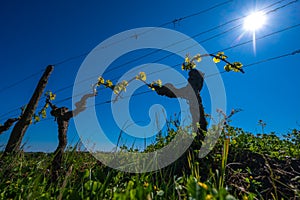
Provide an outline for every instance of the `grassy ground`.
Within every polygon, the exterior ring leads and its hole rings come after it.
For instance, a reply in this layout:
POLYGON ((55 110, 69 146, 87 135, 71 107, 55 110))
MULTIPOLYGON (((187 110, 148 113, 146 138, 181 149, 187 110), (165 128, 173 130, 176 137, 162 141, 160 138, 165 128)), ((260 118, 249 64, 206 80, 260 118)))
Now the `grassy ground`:
MULTIPOLYGON (((193 152, 187 153, 172 165, 155 172, 140 174, 131 174, 118 171, 105 166, 88 153, 78 151, 74 148, 67 151, 64 156, 64 161, 59 180, 54 183, 50 181, 50 166, 53 155, 42 153, 22 153, 18 156, 9 156, 1 161, 0 176, 0 199, 121 199, 138 199, 227 199, 300 199, 300 131, 294 130, 283 137, 279 137, 273 133, 257 135, 246 133, 241 129, 227 126, 225 135, 219 138, 218 143, 208 156, 202 159, 197 158, 193 152)), ((157 143, 149 146, 150 150, 154 150, 168 143, 177 132, 173 130, 164 138, 158 138, 157 143)), ((134 149, 123 149, 127 151, 134 151, 134 149)))

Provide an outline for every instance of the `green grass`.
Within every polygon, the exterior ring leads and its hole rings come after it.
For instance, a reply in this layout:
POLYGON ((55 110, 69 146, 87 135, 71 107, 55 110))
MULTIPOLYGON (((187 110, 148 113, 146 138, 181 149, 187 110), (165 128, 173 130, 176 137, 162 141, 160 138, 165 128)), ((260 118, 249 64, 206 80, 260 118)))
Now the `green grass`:
MULTIPOLYGON (((22 153, 18 156, 9 156, 2 160, 0 171, 0 199, 118 199, 122 200, 133 199, 222 199, 286 199, 299 198, 300 184, 300 135, 299 130, 293 130, 285 136, 280 137, 273 133, 268 134, 254 135, 236 127, 227 126, 217 144, 208 156, 200 160, 193 152, 188 153, 175 164, 155 172, 140 174, 133 174, 122 172, 106 167, 89 154, 75 149, 70 149, 65 153, 63 166, 59 180, 51 184, 49 170, 53 155, 44 153, 22 153), (178 168, 183 161, 186 161, 184 168, 178 168)), ((172 129, 164 139, 161 135, 157 138, 157 143, 150 145, 148 151, 152 151, 165 145, 173 138, 176 131, 172 129)))

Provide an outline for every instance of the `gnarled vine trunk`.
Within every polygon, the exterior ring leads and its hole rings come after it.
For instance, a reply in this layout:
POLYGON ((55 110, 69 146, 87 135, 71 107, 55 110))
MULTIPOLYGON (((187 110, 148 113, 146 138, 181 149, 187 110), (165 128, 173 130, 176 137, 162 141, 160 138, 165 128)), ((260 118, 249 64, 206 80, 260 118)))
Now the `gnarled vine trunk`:
POLYGON ((51 114, 55 119, 57 121, 58 129, 58 135, 59 143, 54 153, 54 157, 52 161, 51 172, 51 178, 52 182, 56 182, 58 178, 62 167, 62 160, 64 151, 67 145, 67 133, 70 119, 86 109, 86 100, 91 97, 95 96, 94 92, 93 94, 87 94, 82 97, 80 101, 75 104, 76 108, 74 111, 69 111, 68 108, 64 107, 59 108, 54 105, 47 98, 47 101, 52 109, 51 114))
POLYGON ((159 95, 166 96, 170 98, 181 98, 186 99, 189 105, 192 118, 192 125, 193 129, 197 134, 188 150, 172 165, 171 169, 176 173, 181 174, 184 170, 189 168, 189 161, 188 156, 196 157, 195 150, 199 150, 204 139, 204 131, 207 131, 207 123, 205 117, 204 108, 202 102, 201 95, 200 97, 200 92, 203 86, 204 78, 203 80, 203 75, 199 70, 192 69, 189 73, 188 84, 184 87, 179 89, 174 87, 172 84, 168 83, 161 87, 155 86, 154 89, 159 95))
POLYGON ((192 125, 194 130, 197 134, 195 140, 200 141, 204 140, 204 135, 203 131, 207 131, 207 122, 205 118, 204 108, 202 102, 201 95, 200 97, 200 92, 203 86, 204 79, 203 78, 203 74, 199 71, 194 69, 189 72, 188 85, 184 87, 179 89, 174 87, 172 84, 168 83, 161 87, 155 86, 155 90, 158 94, 162 96, 166 96, 170 98, 181 98, 186 99, 188 103, 190 108, 190 112, 192 116, 192 125))

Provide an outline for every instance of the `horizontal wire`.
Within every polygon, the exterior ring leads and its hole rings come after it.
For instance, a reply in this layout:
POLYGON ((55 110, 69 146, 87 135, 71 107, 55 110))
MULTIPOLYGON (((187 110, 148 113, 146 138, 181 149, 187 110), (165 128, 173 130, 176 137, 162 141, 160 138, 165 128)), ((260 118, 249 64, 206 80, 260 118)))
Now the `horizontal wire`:
MULTIPOLYGON (((260 64, 271 61, 286 57, 295 55, 300 53, 300 49, 293 51, 289 53, 284 54, 277 56, 268 58, 255 62, 248 64, 247 64, 243 67, 248 67, 260 64)), ((148 93, 153 92, 152 90, 147 90, 149 91, 143 91, 129 96, 121 97, 124 98, 129 98, 131 97, 140 95, 148 93)), ((113 102, 113 100, 108 100, 98 103, 94 104, 94 105, 88 107, 103 105, 104 104, 105 104, 113 102)), ((205 76, 205 79, 208 78, 219 75, 219 74, 227 72, 228 71, 221 71, 221 72, 213 74, 212 74, 205 76)), ((187 82, 181 82, 179 83, 174 84, 177 85, 181 85, 187 82)))
MULTIPOLYGON (((129 39, 135 38, 147 33, 156 29, 160 27, 162 27, 166 26, 170 24, 174 24, 175 22, 184 20, 188 18, 194 17, 204 13, 212 10, 229 3, 233 1, 232 0, 228 0, 228 1, 223 2, 215 5, 211 7, 195 13, 182 17, 173 20, 162 24, 156 27, 152 27, 154 28, 140 33, 139 34, 135 34, 125 38, 119 40, 106 45, 101 48, 102 49, 108 48, 109 47, 120 43, 129 39)), ((84 52, 86 53, 78 54, 80 55, 70 57, 55 64, 55 66, 60 65, 75 59, 88 55, 91 52, 84 52)))
POLYGON ((6 90, 16 86, 16 85, 20 85, 19 84, 24 82, 25 81, 37 76, 38 75, 45 70, 41 70, 28 76, 20 80, 13 83, 8 86, 4 87, 0 89, 0 93, 6 90))
MULTIPOLYGON (((247 16, 243 16, 243 17, 236 18, 207 30, 199 33, 190 37, 190 38, 175 42, 163 48, 159 49, 157 49, 151 52, 126 62, 106 71, 104 74, 108 73, 125 66, 136 61, 137 61, 161 51, 169 47, 180 43, 197 37, 205 33, 207 33, 219 28, 220 28, 228 24, 239 20, 247 16)), ((220 36, 224 34, 228 33, 241 26, 243 25, 241 24, 238 25, 211 37, 203 40, 198 43, 203 43, 220 36)), ((55 91, 55 93, 61 92, 65 90, 74 86, 74 84, 72 84, 55 91)), ((164 57, 154 61, 155 62, 157 62, 165 59, 174 55, 171 52, 169 55, 165 56, 164 57)), ((96 75, 88 78, 77 83, 78 84, 82 83, 83 82, 91 80, 91 79, 99 76, 100 75, 96 75)), ((271 13, 275 10, 277 11, 280 9, 276 8, 265 13, 267 14, 271 13)), ((195 46, 195 45, 186 48, 181 51, 176 52, 179 53, 195 46)), ((260 10, 265 10, 265 9, 270 7, 272 5, 270 5, 260 10)), ((271 4, 273 5, 277 4, 280 2, 284 2, 282 1, 278 1, 278 2, 271 4)), ((116 80, 119 78, 113 78, 110 80, 116 80)), ((283 8, 287 6, 279 6, 283 8)), ((139 69, 140 68, 136 68, 135 71, 139 69)), ((288 4, 290 5, 291 3, 290 1, 288 4)), ((293 3, 295 3, 295 1, 291 2, 293 3)))
MULTIPOLYGON (((259 40, 264 39, 273 35, 281 33, 285 31, 287 31, 291 29, 296 28, 300 26, 300 24, 295 24, 297 25, 290 26, 280 30, 270 33, 260 37, 256 38, 256 40, 259 40)), ((253 42, 253 39, 246 41, 236 45, 229 47, 223 49, 216 52, 223 51, 224 51, 232 49, 249 43, 253 42)), ((85 93, 80 93, 82 94, 76 95, 69 97, 56 101, 56 103, 61 103, 71 99, 74 97, 76 97, 84 94, 85 93)), ((11 113, 20 110, 20 108, 18 108, 1 115, 0 117, 1 117, 0 121, 4 119, 5 117, 6 116, 11 113)), ((177 64, 170 67, 174 68, 181 65, 182 64, 177 64)), ((157 73, 162 71, 164 70, 159 70, 155 72, 150 73, 152 74, 157 73)), ((57 93, 60 91, 58 90, 55 92, 53 93, 57 93)), ((88 92, 87 90, 86 92, 88 92)), ((15 114, 14 116, 16 116, 15 114)))
MULTIPOLYGON (((278 31, 273 32, 263 36, 256 38, 256 40, 260 40, 271 36, 277 34, 300 26, 300 24, 295 25, 285 28, 278 31)), ((86 92, 83 92, 79 94, 56 101, 56 103, 61 103, 68 100, 72 99, 72 98, 86 94, 86 93, 91 90, 86 90, 86 92)), ((220 50, 221 51, 228 50, 247 44, 253 42, 253 40, 249 40, 247 41, 233 46, 220 50)), ((147 74, 149 75, 161 72, 162 71, 169 70, 167 69, 163 69, 147 74)), ((178 64, 171 66, 171 68, 174 68, 179 66, 182 64, 178 64)), ((103 90, 105 88, 100 88, 100 90, 103 90)), ((154 61, 157 62, 161 60, 159 60, 154 61)), ((223 73, 226 71, 222 72, 223 73)), ((219 52, 218 50, 217 52, 219 52)), ((163 59, 162 57, 161 59, 163 59)))
MULTIPOLYGON (((194 17, 217 8, 229 3, 233 1, 232 0, 228 0, 228 1, 223 2, 210 7, 210 8, 205 9, 195 13, 184 16, 162 24, 157 27, 154 27, 154 29, 159 27, 163 27, 168 25, 170 24, 174 24, 174 22, 184 20, 188 18, 194 17)), ((58 66, 76 59, 80 58, 89 54, 91 52, 89 51, 87 52, 81 53, 81 54, 69 57, 54 64, 52 65, 57 66, 58 66)), ((0 93, 17 85, 31 78, 40 73, 40 71, 38 72, 33 74, 27 77, 8 86, 0 89, 0 93)), ((102 48, 106 48, 108 47, 119 43, 125 40, 130 39, 133 37, 133 36, 131 36, 129 37, 124 39, 107 45, 104 47, 102 48)), ((151 30, 147 30, 149 31, 145 31, 139 34, 134 35, 134 36, 135 37, 139 37, 137 36, 147 33, 145 32, 153 31, 151 30)))
MULTIPOLYGON (((191 37, 196 37, 200 35, 211 31, 226 25, 235 21, 237 21, 245 17, 240 17, 235 19, 234 19, 227 22, 216 27, 209 29, 206 31, 197 34, 191 37)), ((237 26, 236 26, 221 33, 201 41, 202 43, 217 37, 233 30, 241 26, 241 24, 237 26)), ((271 33, 260 38, 257 38, 257 40, 285 31, 296 27, 300 25, 298 24, 299 25, 292 26, 282 30, 275 32, 271 33)), ((298 0, 295 0, 284 5, 269 11, 265 14, 268 14, 279 10, 280 9, 292 4, 298 2, 298 0)), ((74 56, 64 60, 54 65, 59 65, 72 60, 78 57, 81 57, 87 54, 85 53, 84 53, 77 56, 74 56)), ((237 47, 248 43, 252 41, 253 40, 249 40, 249 41, 224 49, 222 51, 237 47)), ((260 10, 263 10, 271 7, 284 1, 284 0, 280 1, 278 1, 260 10)), ((69 86, 60 89, 55 92, 57 93, 63 91, 68 88, 69 88, 75 85, 71 84, 73 85, 69 86)), ((169 55, 154 61, 156 62, 160 61, 174 54, 169 55)), ((222 5, 230 2, 231 1, 226 1, 215 6, 218 7, 222 5)), ((185 17, 182 17, 182 19, 186 19, 186 18, 194 16, 196 14, 192 14, 185 17)), ((17 110, 17 109, 12 110, 14 111, 10 111, 5 114, 4 114, 0 116, 4 116, 17 110)), ((70 99, 73 97, 69 97, 59 101, 60 102, 62 102, 70 99)), ((180 52, 190 48, 194 46, 194 45, 180 51, 180 52)), ((200 12, 199 11, 199 15, 202 12, 206 12, 207 9, 200 12)), ((153 52, 149 53, 151 54, 146 54, 146 56, 153 54, 153 52)), ((165 25, 172 22, 166 22, 168 23, 163 24, 161 25, 165 25)), ((28 79, 32 77, 27 77, 27 78, 23 80, 23 81, 28 79)), ((176 44, 181 42, 183 41, 181 41, 174 43, 176 44)), ((144 59, 145 55, 141 57, 144 59)), ((135 62, 138 59, 134 59, 135 62)), ((129 63, 130 62, 126 62, 125 64, 129 63)), ((173 19, 172 23, 174 23, 173 19)))
MULTIPOLYGON (((290 56, 297 55, 295 54, 300 54, 300 49, 293 51, 289 53, 284 54, 277 56, 268 58, 255 62, 246 65, 243 67, 248 67, 264 63, 290 56)), ((145 94, 152 92, 153 92, 152 90, 148 90, 146 91, 142 91, 129 96, 126 96, 122 97, 122 99, 127 98, 129 98, 145 94)), ((95 104, 87 107, 91 107, 98 106, 106 104, 111 103, 114 101, 112 100, 107 100, 95 104)), ((218 73, 208 75, 204 77, 207 78, 212 77, 226 72, 227 71, 223 71, 218 73)), ((173 85, 179 85, 186 84, 186 82, 181 82, 173 85)), ((48 119, 42 119, 41 122, 51 120, 51 118, 46 118, 48 119)))

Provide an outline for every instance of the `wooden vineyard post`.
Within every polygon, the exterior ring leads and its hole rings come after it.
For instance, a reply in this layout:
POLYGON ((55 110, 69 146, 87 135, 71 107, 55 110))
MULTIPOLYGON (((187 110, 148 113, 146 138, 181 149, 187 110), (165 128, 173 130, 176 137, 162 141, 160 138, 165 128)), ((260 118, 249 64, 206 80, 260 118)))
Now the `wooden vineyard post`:
POLYGON ((50 65, 46 67, 46 69, 39 81, 37 86, 29 102, 19 120, 15 125, 12 131, 8 142, 5 149, 3 156, 4 156, 10 153, 16 153, 19 151, 21 144, 23 138, 27 129, 30 124, 31 120, 36 109, 40 98, 43 93, 46 86, 48 82, 50 75, 54 68, 54 66, 50 65))

